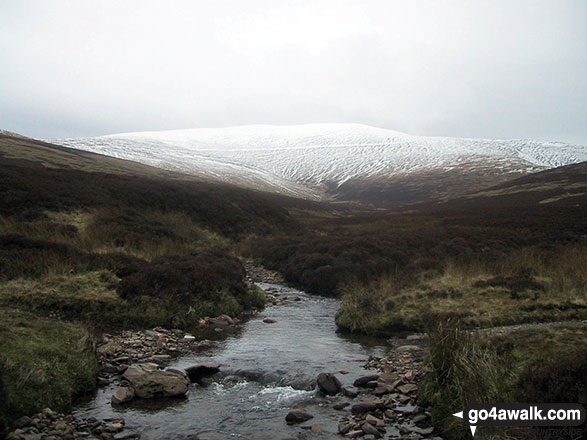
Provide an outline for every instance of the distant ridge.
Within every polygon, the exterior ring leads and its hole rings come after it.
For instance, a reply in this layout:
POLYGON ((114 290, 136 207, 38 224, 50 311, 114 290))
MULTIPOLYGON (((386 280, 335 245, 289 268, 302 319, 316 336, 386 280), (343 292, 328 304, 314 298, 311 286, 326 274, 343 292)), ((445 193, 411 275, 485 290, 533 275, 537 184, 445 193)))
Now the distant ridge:
POLYGON ((417 136, 359 124, 306 124, 289 126, 257 125, 222 128, 208 128, 115 134, 106 136, 50 140, 57 144, 131 160, 166 169, 180 171, 233 183, 242 186, 306 198, 361 202, 383 207, 461 195, 531 173, 587 160, 587 147, 565 143, 527 140, 499 140, 417 136))

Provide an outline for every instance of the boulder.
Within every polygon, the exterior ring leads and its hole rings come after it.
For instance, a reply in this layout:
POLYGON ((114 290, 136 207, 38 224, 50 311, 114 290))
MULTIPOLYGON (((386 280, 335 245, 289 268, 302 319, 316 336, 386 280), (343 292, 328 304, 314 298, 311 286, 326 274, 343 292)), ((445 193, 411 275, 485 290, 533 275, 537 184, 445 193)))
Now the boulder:
POLYGON ((294 409, 287 414, 286 418, 286 422, 289 424, 295 424, 302 423, 313 418, 313 415, 308 412, 304 410, 298 409, 294 409))
POLYGON ((317 379, 317 383, 318 387, 323 394, 328 395, 335 395, 339 393, 342 388, 342 384, 334 374, 328 373, 320 373, 317 379))
POLYGON ((157 397, 169 397, 182 396, 187 393, 189 386, 189 380, 178 374, 168 371, 155 370, 151 371, 145 371, 141 374, 133 373, 130 378, 127 378, 135 392, 135 395, 140 398, 147 399, 157 397))
POLYGON ((130 401, 134 399, 135 395, 134 389, 127 387, 121 387, 112 395, 111 400, 112 404, 122 404, 130 401))
POLYGON ((133 365, 127 368, 122 377, 122 378, 127 380, 127 381, 132 383, 133 379, 134 379, 146 373, 156 371, 159 365, 152 363, 145 363, 133 365))
POLYGON ((210 376, 220 371, 220 364, 216 363, 202 363, 189 367, 185 370, 191 382, 197 382, 204 377, 210 376))
POLYGON ((346 396, 350 398, 354 398, 358 396, 359 392, 359 391, 357 388, 353 387, 345 387, 342 389, 342 393, 346 396))
POLYGON ((373 374, 371 375, 364 376, 357 378, 354 382, 354 386, 359 387, 363 387, 370 382, 377 381, 379 378, 379 374, 373 374))
POLYGON ((368 422, 365 422, 362 426, 361 428, 364 433, 373 435, 377 438, 381 437, 381 433, 372 425, 368 422))
POLYGON ((267 324, 270 324, 278 322, 275 319, 271 318, 266 318, 262 320, 264 321, 263 322, 267 324))
POLYGON ((354 414, 360 414, 365 413, 372 412, 378 409, 385 409, 385 404, 382 400, 378 399, 373 399, 371 400, 366 400, 358 403, 352 406, 351 411, 354 414))

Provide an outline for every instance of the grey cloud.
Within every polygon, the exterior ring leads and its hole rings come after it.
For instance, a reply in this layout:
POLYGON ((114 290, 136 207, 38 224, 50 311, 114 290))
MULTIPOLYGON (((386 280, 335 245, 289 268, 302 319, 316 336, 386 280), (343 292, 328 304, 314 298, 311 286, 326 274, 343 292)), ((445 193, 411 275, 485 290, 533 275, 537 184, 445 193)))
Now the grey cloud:
POLYGON ((586 143, 587 61, 587 4, 582 1, 340 1, 177 1, 173 2, 137 1, 22 1, 5 1, 0 4, 0 127, 38 137, 58 137, 106 134, 115 132, 262 123, 357 122, 418 134, 500 138, 534 138, 586 143))

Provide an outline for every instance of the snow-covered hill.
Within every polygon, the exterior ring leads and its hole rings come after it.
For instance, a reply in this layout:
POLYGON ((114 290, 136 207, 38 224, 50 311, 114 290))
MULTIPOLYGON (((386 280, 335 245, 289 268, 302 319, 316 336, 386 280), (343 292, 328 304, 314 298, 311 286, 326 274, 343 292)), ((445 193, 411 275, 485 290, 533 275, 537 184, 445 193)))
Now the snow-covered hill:
MULTIPOLYGON (((421 186, 413 179, 419 176, 433 186, 435 182, 454 182, 452 190, 462 193, 473 189, 469 185, 497 182, 508 176, 519 175, 587 160, 587 147, 556 142, 541 142, 529 140, 495 140, 413 136, 394 131, 356 124, 309 124, 292 126, 255 125, 225 128, 212 128, 130 133, 88 138, 54 139, 50 141, 66 146, 136 161, 159 167, 201 175, 245 186, 297 196, 319 198, 326 194, 345 199, 361 198, 360 194, 371 194, 367 187, 375 183, 380 200, 393 193, 395 186, 401 186, 410 179, 410 191, 421 186), (343 195, 349 191, 355 195, 343 195)), ((414 199, 428 198, 424 193, 414 199)), ((447 195, 440 191, 435 196, 447 195)))

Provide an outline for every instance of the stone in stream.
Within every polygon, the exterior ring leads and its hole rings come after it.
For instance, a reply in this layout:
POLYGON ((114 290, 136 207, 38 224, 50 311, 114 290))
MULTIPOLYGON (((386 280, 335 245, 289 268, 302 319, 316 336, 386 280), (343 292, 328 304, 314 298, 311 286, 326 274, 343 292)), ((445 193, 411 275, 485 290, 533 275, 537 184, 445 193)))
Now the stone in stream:
POLYGON ((197 382, 204 377, 210 376, 220 371, 220 364, 216 363, 202 363, 189 367, 185 370, 191 382, 197 382))
POLYGON ((313 415, 308 412, 304 410, 298 409, 294 409, 287 414, 286 418, 286 422, 289 424, 297 424, 302 423, 313 418, 313 415))
POLYGON ((320 424, 318 423, 312 424, 311 431, 316 434, 320 434, 322 433, 322 429, 320 424))
POLYGON ((263 321, 264 323, 269 324, 276 323, 277 321, 275 319, 271 318, 264 318, 263 321))
POLYGON ((370 434, 375 436, 377 438, 381 437, 381 433, 372 425, 368 422, 365 422, 361 427, 362 431, 366 434, 370 434))
POLYGON ((366 400, 358 403, 352 406, 351 410, 353 414, 359 414, 366 413, 374 411, 378 409, 385 409, 385 404, 382 400, 378 399, 373 399, 371 400, 366 400))
POLYGON ((342 388, 342 384, 334 374, 328 373, 320 373, 317 379, 317 383, 318 387, 323 394, 328 395, 335 395, 339 393, 342 388))
POLYGON ((182 396, 187 393, 189 385, 189 381, 184 377, 173 372, 157 370, 147 371, 149 370, 137 371, 141 368, 138 366, 131 366, 125 373, 125 377, 130 383, 137 397, 147 399, 157 397, 169 397, 182 396), (132 375, 127 376, 128 371, 133 369, 132 375))
POLYGON ((344 395, 350 398, 354 398, 358 396, 359 392, 360 391, 356 388, 354 387, 344 387, 342 390, 343 395, 344 395))
POLYGON ((122 387, 117 389, 115 393, 112 395, 111 400, 112 404, 122 404, 130 401, 134 399, 135 395, 134 389, 127 387, 122 387))
POLYGON ((379 374, 374 374, 370 375, 364 376, 357 378, 354 382, 354 386, 359 387, 363 387, 368 383, 373 381, 377 381, 379 378, 379 374))
POLYGON ((146 373, 151 372, 157 370, 158 366, 157 364, 149 363, 141 363, 143 364, 138 364, 128 367, 122 377, 124 379, 132 383, 133 379, 134 379, 146 373))
POLYGON ((349 406, 351 404, 348 402, 341 402, 333 405, 333 409, 337 410, 341 410, 349 406))
POLYGON ((128 432, 123 432, 116 434, 113 436, 113 440, 126 440, 137 439, 141 437, 141 436, 138 432, 130 431, 126 431, 128 432))

